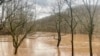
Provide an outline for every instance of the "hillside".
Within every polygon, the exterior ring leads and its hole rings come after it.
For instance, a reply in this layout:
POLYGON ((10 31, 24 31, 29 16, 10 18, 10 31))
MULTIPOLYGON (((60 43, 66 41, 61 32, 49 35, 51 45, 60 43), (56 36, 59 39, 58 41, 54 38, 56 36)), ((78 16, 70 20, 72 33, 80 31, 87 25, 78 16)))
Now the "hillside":
MULTIPOLYGON (((75 32, 77 32, 77 33, 86 33, 86 31, 85 31, 84 27, 81 25, 81 23, 78 18, 79 17, 80 19, 82 19, 83 22, 85 23, 86 26, 88 22, 88 18, 89 18, 86 8, 83 5, 80 5, 80 6, 75 6, 75 7, 73 7, 73 14, 78 23, 78 24, 76 28, 75 32), (79 16, 77 17, 77 16, 79 16), (77 16, 76 16, 77 15, 77 16)), ((56 28, 55 28, 56 23, 55 22, 56 21, 56 14, 55 15, 53 15, 43 18, 36 21, 36 29, 38 31, 56 32, 56 28)), ((69 33, 70 32, 70 29, 68 25, 66 22, 65 19, 70 20, 70 18, 68 17, 70 15, 67 13, 69 9, 66 9, 67 10, 62 12, 62 24, 61 24, 61 30, 63 32, 69 33)), ((93 31, 97 33, 97 32, 100 32, 98 30, 100 28, 99 22, 100 23, 100 20, 99 20, 99 14, 100 14, 100 12, 99 12, 100 9, 99 6, 97 6, 97 9, 95 14, 94 23, 95 24, 95 31, 93 31)), ((91 6, 93 8, 93 6, 91 6)))

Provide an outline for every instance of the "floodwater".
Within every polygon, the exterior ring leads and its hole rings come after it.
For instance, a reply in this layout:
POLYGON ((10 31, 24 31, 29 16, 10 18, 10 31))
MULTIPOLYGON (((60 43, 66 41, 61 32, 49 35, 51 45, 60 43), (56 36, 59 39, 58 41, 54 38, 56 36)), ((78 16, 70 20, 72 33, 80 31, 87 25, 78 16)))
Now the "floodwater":
MULTIPOLYGON (((62 35, 62 40, 59 48, 56 47, 57 41, 58 40, 54 39, 58 37, 54 34, 56 33, 37 33, 34 35, 29 35, 22 44, 18 50, 18 54, 16 55, 12 54, 14 53, 14 49, 12 43, 11 37, 7 35, 3 36, 2 34, 0 37, 0 56, 71 56, 71 39, 70 34, 64 35, 62 35)), ((76 33, 74 40, 74 46, 75 56, 89 56, 89 52, 88 41, 88 37, 87 35, 77 34, 76 33)), ((100 39, 96 37, 94 37, 93 40, 93 52, 94 56, 100 56, 99 51, 100 53, 100 39)))

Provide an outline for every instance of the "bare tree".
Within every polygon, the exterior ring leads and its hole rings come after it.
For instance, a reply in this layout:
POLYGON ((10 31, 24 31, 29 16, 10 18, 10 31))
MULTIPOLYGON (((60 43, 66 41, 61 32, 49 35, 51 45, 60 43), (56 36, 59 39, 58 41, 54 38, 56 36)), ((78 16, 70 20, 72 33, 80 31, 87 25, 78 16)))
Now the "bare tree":
POLYGON ((18 49, 21 44, 30 32, 32 29, 34 25, 34 19, 36 18, 32 17, 35 15, 32 13, 30 12, 32 12, 30 8, 29 10, 30 7, 27 7, 27 3, 23 4, 22 5, 22 1, 19 0, 13 0, 12 3, 10 3, 7 7, 6 14, 8 15, 5 15, 10 17, 8 17, 7 18, 6 24, 7 23, 6 27, 10 33, 12 37, 13 43, 13 47, 14 45, 15 50, 14 54, 17 54, 18 49), (10 16, 9 15, 9 14, 13 14, 10 16), (20 1, 20 3, 18 2, 20 1))
POLYGON ((61 40, 61 18, 62 20, 61 15, 61 0, 60 0, 56 3, 58 3, 58 17, 56 23, 56 27, 58 35, 58 40, 57 47, 59 47, 61 40))
POLYGON ((56 40, 58 40, 57 45, 57 47, 59 47, 61 40, 61 25, 62 17, 61 13, 63 5, 63 0, 57 0, 56 2, 52 7, 52 12, 54 16, 55 14, 55 20, 56 18, 55 23, 55 27, 58 35, 58 39, 56 40))
POLYGON ((65 20, 70 28, 71 30, 71 37, 72 41, 71 39, 72 51, 72 56, 74 56, 74 35, 75 29, 77 25, 77 20, 74 18, 72 4, 73 6, 72 2, 73 3, 72 1, 74 0, 65 0, 67 5, 68 5, 69 10, 68 14, 69 12, 69 20, 67 17, 65 20))
POLYGON ((88 24, 84 24, 84 23, 81 18, 81 20, 80 20, 82 24, 88 33, 89 39, 89 44, 90 56, 93 56, 92 43, 93 34, 95 26, 94 28, 95 25, 94 22, 95 17, 96 9, 98 2, 98 0, 93 1, 95 0, 82 0, 88 14, 87 13, 88 17, 87 19, 86 17, 87 23, 88 24))

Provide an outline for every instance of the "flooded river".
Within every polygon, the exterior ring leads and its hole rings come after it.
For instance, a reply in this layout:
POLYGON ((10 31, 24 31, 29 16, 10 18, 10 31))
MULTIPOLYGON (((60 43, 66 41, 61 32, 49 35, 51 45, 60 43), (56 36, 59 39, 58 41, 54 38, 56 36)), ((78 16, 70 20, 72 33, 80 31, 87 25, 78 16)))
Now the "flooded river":
MULTIPOLYGON (((29 35, 25 40, 20 47, 18 51, 18 54, 16 55, 12 54, 14 53, 14 49, 12 43, 11 37, 7 35, 3 36, 2 34, 0 37, 0 56, 71 56, 71 39, 70 34, 64 35, 62 36, 62 40, 59 48, 56 47, 57 41, 58 40, 54 39, 54 37, 57 38, 57 37, 54 33, 50 34, 52 33, 37 33, 34 35, 29 35)), ((76 34, 74 40, 75 38, 74 44, 75 56, 89 56, 89 52, 88 41, 88 36, 86 35, 76 34)), ((93 50, 94 56, 100 56, 99 51, 100 53, 100 39, 95 37, 93 40, 93 50)))

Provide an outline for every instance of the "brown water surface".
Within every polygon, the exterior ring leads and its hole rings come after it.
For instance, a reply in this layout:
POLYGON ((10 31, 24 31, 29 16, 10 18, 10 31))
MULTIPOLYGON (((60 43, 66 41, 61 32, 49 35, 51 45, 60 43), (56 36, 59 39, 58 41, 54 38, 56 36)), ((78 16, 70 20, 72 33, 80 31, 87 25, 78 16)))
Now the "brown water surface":
MULTIPOLYGON (((25 40, 20 47, 18 51, 18 54, 16 56, 71 56, 71 39, 70 34, 64 35, 62 36, 62 40, 59 48, 56 47, 57 41, 58 40, 54 39, 54 37, 56 38, 58 37, 54 34, 56 33, 37 33, 34 35, 29 36, 31 35, 29 35, 25 40)), ((87 35, 77 34, 76 33, 74 40, 75 38, 74 44, 75 56, 89 56, 89 52, 88 41, 88 37, 87 35)), ((0 38, 0 56, 15 56, 13 53, 14 53, 14 49, 12 44, 12 40, 10 36, 8 35, 1 35, 0 38)), ((94 35, 93 42, 93 50, 94 56, 100 56, 99 51, 100 53, 100 39, 95 37, 94 35)))

